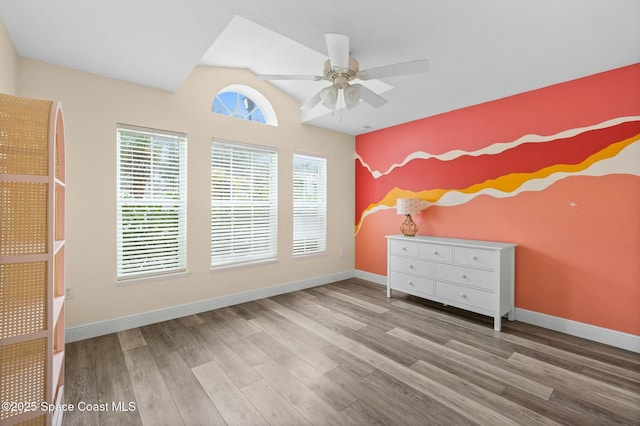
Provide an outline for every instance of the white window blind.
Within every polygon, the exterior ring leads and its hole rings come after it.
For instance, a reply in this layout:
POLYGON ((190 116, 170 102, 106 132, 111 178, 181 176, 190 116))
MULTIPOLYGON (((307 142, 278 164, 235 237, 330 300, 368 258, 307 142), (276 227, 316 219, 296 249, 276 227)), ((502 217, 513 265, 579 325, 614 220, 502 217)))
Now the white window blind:
POLYGON ((293 255, 300 255, 324 252, 326 248, 326 158, 300 154, 295 154, 293 168, 293 255))
POLYGON ((117 130, 118 158, 117 243, 117 280, 123 280, 148 276, 186 271, 186 136, 182 134, 130 126, 118 125, 117 130))
POLYGON ((277 255, 277 151, 273 149, 229 142, 214 140, 211 146, 211 266, 217 267, 247 262, 275 259, 277 255))

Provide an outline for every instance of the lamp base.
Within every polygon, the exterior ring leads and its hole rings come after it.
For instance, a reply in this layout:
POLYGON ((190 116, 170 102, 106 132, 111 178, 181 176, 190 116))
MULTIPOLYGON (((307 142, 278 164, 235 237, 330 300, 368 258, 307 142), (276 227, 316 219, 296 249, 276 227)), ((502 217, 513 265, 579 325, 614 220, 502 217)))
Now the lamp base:
POLYGON ((411 215, 407 214, 405 220, 400 227, 400 230, 403 235, 412 237, 416 235, 418 230, 418 226, 417 225, 412 219, 411 215))

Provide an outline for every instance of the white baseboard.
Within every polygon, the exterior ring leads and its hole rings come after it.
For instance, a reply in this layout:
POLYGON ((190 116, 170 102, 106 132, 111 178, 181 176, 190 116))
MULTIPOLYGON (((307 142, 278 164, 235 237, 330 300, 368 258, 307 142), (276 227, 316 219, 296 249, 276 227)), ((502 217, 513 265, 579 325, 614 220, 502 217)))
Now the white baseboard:
POLYGON ((340 273, 289 283, 203 300, 140 313, 93 323, 70 327, 65 329, 65 339, 68 343, 156 323, 238 304, 291 292, 310 288, 355 277, 355 272, 351 270, 340 273))
MULTIPOLYGON (((630 334, 561 318, 519 308, 515 308, 515 319, 521 322, 561 332, 570 335, 587 339, 612 346, 635 352, 640 353, 640 336, 630 334)), ((355 270, 355 277, 386 286, 386 276, 370 273, 365 271, 355 270)))
POLYGON ((575 336, 635 352, 640 353, 640 336, 634 335, 579 322, 523 309, 516 307, 515 314, 515 320, 575 336))
MULTIPOLYGON (((88 324, 65 328, 65 342, 72 342, 160 322, 247 302, 286 293, 318 286, 355 277, 377 284, 386 285, 386 276, 371 273, 359 270, 352 270, 336 274, 264 288, 189 303, 88 324)), ((602 343, 635 352, 640 353, 640 336, 630 334, 548 315, 519 308, 515 308, 515 320, 602 343)))
POLYGON ((387 277, 385 276, 364 271, 359 270, 355 270, 355 274, 354 277, 357 278, 365 280, 378 284, 386 286, 387 282, 387 277))

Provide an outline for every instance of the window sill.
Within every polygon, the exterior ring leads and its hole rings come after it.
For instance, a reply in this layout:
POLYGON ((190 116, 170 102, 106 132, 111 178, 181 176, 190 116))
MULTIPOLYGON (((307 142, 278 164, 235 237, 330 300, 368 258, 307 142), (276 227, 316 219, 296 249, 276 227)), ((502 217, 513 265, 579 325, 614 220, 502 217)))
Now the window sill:
POLYGON ((325 256, 327 255, 327 251, 325 249, 324 251, 318 252, 309 253, 305 253, 294 255, 293 254, 293 259, 296 260, 300 260, 315 257, 325 256))
POLYGON ((191 271, 182 271, 184 272, 179 272, 163 274, 153 275, 136 278, 124 279, 120 280, 116 280, 115 285, 118 286, 123 286, 135 284, 142 283, 175 279, 187 277, 191 275, 191 271))
POLYGON ((275 258, 273 259, 259 260, 246 262, 242 262, 225 265, 210 267, 210 272, 218 272, 226 270, 243 268, 278 263, 279 259, 275 258))

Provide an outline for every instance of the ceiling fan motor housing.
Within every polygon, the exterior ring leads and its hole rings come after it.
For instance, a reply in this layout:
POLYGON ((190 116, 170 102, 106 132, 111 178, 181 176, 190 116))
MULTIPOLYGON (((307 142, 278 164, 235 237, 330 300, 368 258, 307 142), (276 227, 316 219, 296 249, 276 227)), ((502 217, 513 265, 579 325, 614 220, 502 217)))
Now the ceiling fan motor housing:
POLYGON ((346 68, 331 67, 330 59, 324 62, 324 78, 332 83, 340 89, 344 89, 348 84, 349 82, 357 77, 359 70, 359 65, 358 61, 350 57, 349 60, 349 66, 346 68))

